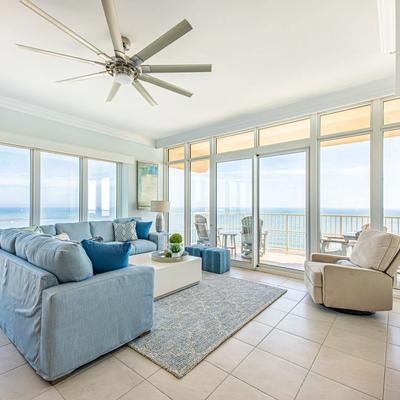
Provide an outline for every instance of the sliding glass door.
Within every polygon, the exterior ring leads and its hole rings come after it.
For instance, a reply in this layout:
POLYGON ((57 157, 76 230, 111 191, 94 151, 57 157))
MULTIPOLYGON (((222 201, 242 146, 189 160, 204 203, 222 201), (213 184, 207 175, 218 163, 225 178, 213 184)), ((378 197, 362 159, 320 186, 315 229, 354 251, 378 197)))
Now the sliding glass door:
POLYGON ((307 226, 307 154, 304 150, 300 152, 260 157, 259 162, 259 214, 260 218, 259 237, 259 256, 260 264, 267 264, 286 268, 302 270, 306 256, 307 242, 306 238, 307 226))
POLYGON ((251 263, 253 256, 253 232, 252 225, 253 221, 252 200, 253 181, 252 176, 252 159, 242 159, 240 160, 226 161, 217 163, 217 245, 229 249, 232 260, 242 261, 247 263, 251 263))

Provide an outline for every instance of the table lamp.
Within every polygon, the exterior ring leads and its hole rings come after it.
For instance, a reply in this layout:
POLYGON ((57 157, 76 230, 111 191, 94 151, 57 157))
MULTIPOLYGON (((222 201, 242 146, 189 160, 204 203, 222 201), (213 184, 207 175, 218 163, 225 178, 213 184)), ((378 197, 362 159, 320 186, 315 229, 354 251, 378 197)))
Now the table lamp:
POLYGON ((170 202, 165 200, 154 200, 156 201, 151 201, 151 211, 156 212, 158 213, 156 217, 156 231, 158 232, 162 232, 164 223, 163 221, 164 219, 164 213, 165 213, 169 212, 170 208, 170 202))

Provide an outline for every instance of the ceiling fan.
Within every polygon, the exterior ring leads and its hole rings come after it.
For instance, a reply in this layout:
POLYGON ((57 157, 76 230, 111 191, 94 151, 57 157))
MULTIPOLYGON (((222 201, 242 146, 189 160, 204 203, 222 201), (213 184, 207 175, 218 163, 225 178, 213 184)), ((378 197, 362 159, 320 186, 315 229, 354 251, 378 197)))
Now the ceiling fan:
POLYGON ((48 14, 29 0, 21 0, 21 3, 48 21, 96 54, 102 61, 90 60, 74 56, 19 44, 17 44, 20 48, 38 53, 62 57, 67 59, 103 67, 103 71, 71 78, 61 80, 57 83, 74 82, 98 77, 107 76, 113 77, 112 87, 106 100, 108 102, 114 98, 121 86, 131 84, 145 99, 152 106, 158 104, 141 83, 146 82, 190 98, 193 93, 148 74, 159 73, 211 72, 212 65, 208 64, 157 65, 146 65, 142 63, 190 31, 192 27, 186 19, 182 21, 133 56, 128 56, 127 53, 130 49, 130 40, 120 33, 118 18, 114 0, 101 0, 114 49, 114 56, 109 56, 59 21, 48 14))

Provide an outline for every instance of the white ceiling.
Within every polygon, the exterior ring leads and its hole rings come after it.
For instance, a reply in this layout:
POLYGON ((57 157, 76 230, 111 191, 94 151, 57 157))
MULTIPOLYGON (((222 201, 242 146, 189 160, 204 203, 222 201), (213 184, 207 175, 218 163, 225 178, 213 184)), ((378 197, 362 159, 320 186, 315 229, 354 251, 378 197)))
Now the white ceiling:
MULTIPOLYGON (((122 33, 132 39, 132 51, 138 51, 184 18, 188 19, 195 29, 149 60, 148 64, 213 63, 213 72, 199 74, 164 74, 160 77, 194 92, 194 96, 189 99, 147 84, 147 88, 159 103, 158 107, 150 107, 133 88, 123 87, 112 103, 104 103, 111 85, 111 78, 105 77, 66 85, 54 84, 55 80, 98 71, 97 67, 43 55, 35 54, 16 49, 15 42, 87 58, 95 59, 91 52, 15 0, 1 0, 0 47, 1 55, 0 96, 5 96, 69 114, 148 138, 158 139, 206 126, 212 128, 213 124, 248 113, 274 108, 310 97, 364 84, 368 82, 394 76, 394 56, 380 53, 376 0, 148 0, 144 1, 116 0, 122 33)), ((112 55, 112 46, 100 0, 34 0, 36 4, 107 53, 112 55)))

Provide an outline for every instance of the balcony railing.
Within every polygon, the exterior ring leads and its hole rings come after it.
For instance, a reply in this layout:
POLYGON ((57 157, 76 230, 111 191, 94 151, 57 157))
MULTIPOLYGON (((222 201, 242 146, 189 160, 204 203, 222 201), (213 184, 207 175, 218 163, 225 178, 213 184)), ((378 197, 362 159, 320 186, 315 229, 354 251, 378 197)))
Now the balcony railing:
MULTIPOLYGON (((291 250, 302 250, 306 248, 306 214, 272 213, 261 213, 260 217, 263 222, 262 231, 267 231, 267 248, 281 249, 288 252, 291 250)), ((366 215, 323 214, 320 216, 321 236, 331 236, 335 235, 340 236, 346 233, 359 231, 362 226, 370 223, 370 217, 366 215)), ((237 233, 237 244, 240 245, 240 232, 242 231, 241 220, 250 214, 247 212, 229 211, 217 213, 217 226, 220 231, 227 232, 237 233)), ((178 232, 183 233, 184 221, 184 217, 183 212, 172 211, 170 214, 170 232, 178 232)), ((384 218, 384 225, 388 231, 396 234, 400 234, 400 216, 388 216, 384 218)), ((192 242, 196 241, 197 235, 193 224, 191 227, 192 242)), ((200 213, 207 217, 206 213, 200 213)))

